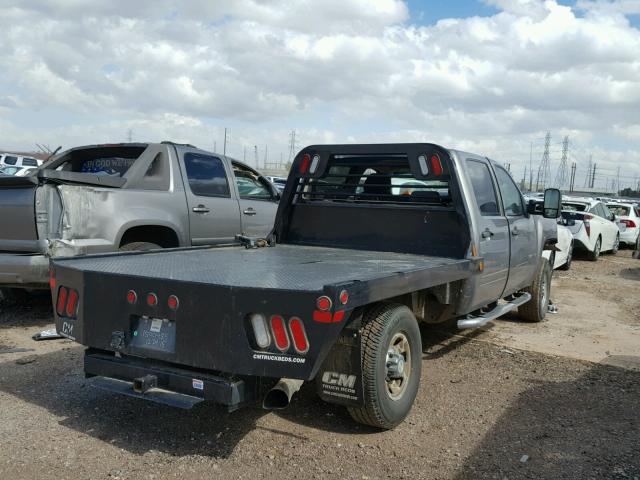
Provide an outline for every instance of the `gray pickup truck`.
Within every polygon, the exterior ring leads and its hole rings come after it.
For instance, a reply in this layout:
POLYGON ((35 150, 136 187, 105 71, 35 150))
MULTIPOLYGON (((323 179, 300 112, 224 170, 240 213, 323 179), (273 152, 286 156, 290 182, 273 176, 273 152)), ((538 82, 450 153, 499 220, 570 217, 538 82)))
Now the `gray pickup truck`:
POLYGON ((272 184, 251 168, 230 158, 200 150, 192 146, 165 142, 83 146, 63 152, 27 177, 0 177, 0 286, 6 296, 21 293, 16 288, 46 288, 49 280, 49 258, 126 250, 136 250, 233 243, 236 235, 265 236, 273 226, 279 195, 272 184))
POLYGON ((348 407, 355 421, 382 428, 391 428, 401 422, 412 406, 420 381, 423 349, 418 321, 431 324, 455 319, 460 328, 478 327, 516 308, 526 321, 541 321, 547 314, 552 270, 542 250, 553 248, 557 239, 556 219, 560 212, 560 191, 548 189, 541 210, 526 202, 506 169, 482 156, 446 149, 434 144, 393 144, 389 145, 320 145, 304 148, 295 159, 282 196, 273 230, 266 239, 244 239, 245 246, 236 246, 106 254, 52 261, 52 293, 58 333, 87 346, 83 370, 96 386, 127 395, 187 408, 207 399, 234 408, 263 397, 264 408, 284 408, 303 381, 315 380, 321 399, 348 407))

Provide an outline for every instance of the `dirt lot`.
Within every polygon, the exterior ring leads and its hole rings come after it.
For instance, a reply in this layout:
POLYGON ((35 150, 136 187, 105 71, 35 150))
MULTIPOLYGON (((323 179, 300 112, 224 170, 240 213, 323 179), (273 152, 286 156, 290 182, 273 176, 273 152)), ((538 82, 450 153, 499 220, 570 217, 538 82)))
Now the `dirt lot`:
POLYGON ((30 335, 50 325, 51 316, 46 297, 34 300, 30 308, 4 307, 0 317, 0 470, 2 479, 199 478, 353 478, 514 479, 519 478, 640 479, 640 372, 636 371, 640 357, 640 262, 631 260, 627 250, 614 257, 606 256, 596 263, 576 261, 570 273, 558 272, 553 296, 561 312, 539 325, 522 324, 514 315, 485 330, 460 334, 451 328, 423 329, 424 353, 422 386, 411 416, 393 432, 380 432, 356 425, 343 409, 320 402, 307 384, 288 410, 273 414, 253 407, 229 414, 219 407, 205 405, 186 412, 123 397, 86 387, 81 372, 82 349, 69 341, 32 342, 30 335))

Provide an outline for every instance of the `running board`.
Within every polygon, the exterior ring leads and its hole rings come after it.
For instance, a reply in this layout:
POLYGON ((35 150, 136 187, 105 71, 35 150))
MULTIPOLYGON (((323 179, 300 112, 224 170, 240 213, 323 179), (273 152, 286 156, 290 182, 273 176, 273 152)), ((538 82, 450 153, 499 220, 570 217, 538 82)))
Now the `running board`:
POLYGON ((506 303, 497 305, 493 310, 482 315, 475 316, 469 315, 457 321, 457 326, 459 329, 474 328, 480 327, 493 320, 509 312, 531 300, 531 294, 524 292, 517 297, 506 303))

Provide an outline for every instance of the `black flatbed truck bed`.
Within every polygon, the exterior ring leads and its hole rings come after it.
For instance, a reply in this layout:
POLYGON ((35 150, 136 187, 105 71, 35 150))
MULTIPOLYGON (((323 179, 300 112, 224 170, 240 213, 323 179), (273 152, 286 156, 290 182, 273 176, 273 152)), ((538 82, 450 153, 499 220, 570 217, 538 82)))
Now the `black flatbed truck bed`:
POLYGON ((197 249, 164 250, 129 254, 106 254, 56 261, 57 268, 70 268, 77 271, 91 274, 122 275, 128 279, 137 278, 183 282, 248 289, 315 292, 319 293, 357 282, 362 293, 375 300, 375 289, 384 288, 387 299, 389 295, 387 289, 392 289, 400 294, 466 278, 469 274, 470 260, 399 253, 293 245, 278 245, 274 247, 248 248, 238 246, 197 249))

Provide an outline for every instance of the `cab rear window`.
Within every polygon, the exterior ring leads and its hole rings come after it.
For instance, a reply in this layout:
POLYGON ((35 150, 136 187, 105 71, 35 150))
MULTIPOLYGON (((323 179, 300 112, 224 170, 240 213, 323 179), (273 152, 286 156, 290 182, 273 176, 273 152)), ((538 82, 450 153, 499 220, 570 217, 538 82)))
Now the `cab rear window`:
POLYGON ((351 156, 336 156, 332 158, 328 167, 323 175, 316 179, 301 179, 297 189, 299 203, 358 203, 381 204, 418 204, 447 205, 451 201, 448 178, 440 180, 427 180, 415 178, 411 171, 406 156, 396 156, 365 157, 351 156))
POLYGON ((62 160, 62 164, 58 165, 57 170, 80 173, 87 173, 95 175, 105 175, 117 177, 123 177, 129 169, 145 150, 146 146, 111 146, 107 147, 85 148, 70 151, 62 160))

